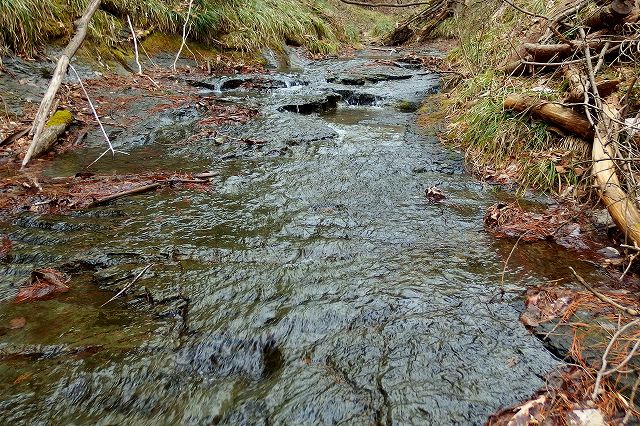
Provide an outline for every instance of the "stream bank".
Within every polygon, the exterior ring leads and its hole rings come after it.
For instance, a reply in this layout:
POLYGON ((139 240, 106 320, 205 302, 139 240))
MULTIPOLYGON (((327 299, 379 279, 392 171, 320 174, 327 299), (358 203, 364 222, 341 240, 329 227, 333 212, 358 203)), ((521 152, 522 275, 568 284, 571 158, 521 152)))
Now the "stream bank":
MULTIPOLYGON (((510 272, 502 282, 503 263, 512 248, 512 242, 496 240, 483 230, 482 219, 487 208, 505 196, 465 173, 462 153, 444 149, 435 137, 423 134, 415 122, 415 108, 439 88, 439 76, 403 62, 404 52, 369 50, 350 57, 311 61, 297 55, 291 62, 299 66, 258 75, 190 76, 179 84, 207 105, 222 105, 258 111, 253 117, 214 123, 220 110, 179 102, 153 110, 165 100, 142 96, 123 99, 124 112, 110 113, 106 128, 116 146, 130 155, 105 158, 91 167, 97 174, 212 172, 211 190, 158 191, 116 201, 93 209, 79 209, 65 215, 26 211, 5 219, 1 226, 13 245, 0 270, 2 340, 0 409, 7 421, 164 423, 294 423, 405 424, 446 421, 451 424, 482 424, 491 413, 529 396, 544 384, 544 374, 561 364, 518 322, 525 285, 545 283, 573 263, 583 276, 601 278, 601 272, 547 242, 524 245, 510 262, 510 272), (32 269, 53 265, 70 274, 69 291, 51 300, 15 305, 11 300, 32 269), (125 297, 101 306, 151 264, 125 297), (429 203, 424 190, 436 186, 446 198, 429 203)), ((73 178, 105 149, 98 129, 90 129, 81 145, 41 165, 45 178, 73 178)), ((434 56, 436 52, 416 51, 417 56, 434 56)), ((97 96, 127 96, 96 91, 97 96)), ((104 109, 118 104, 104 101, 104 109)))

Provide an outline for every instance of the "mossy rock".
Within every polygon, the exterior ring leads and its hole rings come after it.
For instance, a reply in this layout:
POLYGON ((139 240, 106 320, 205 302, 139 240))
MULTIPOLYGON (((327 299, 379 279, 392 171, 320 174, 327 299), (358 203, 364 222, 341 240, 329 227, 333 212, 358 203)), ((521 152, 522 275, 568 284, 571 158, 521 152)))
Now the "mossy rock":
POLYGON ((57 110, 50 118, 46 125, 48 127, 54 126, 58 126, 62 125, 66 127, 74 120, 74 118, 71 112, 67 110, 57 110))

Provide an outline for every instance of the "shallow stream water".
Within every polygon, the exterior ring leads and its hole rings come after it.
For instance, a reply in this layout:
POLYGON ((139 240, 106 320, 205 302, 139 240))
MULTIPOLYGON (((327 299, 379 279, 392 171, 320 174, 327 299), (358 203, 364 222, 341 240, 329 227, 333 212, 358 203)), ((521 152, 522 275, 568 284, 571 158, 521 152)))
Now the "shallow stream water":
MULTIPOLYGON (((80 424, 481 424, 495 410, 522 400, 544 384, 543 375, 559 364, 518 321, 523 286, 550 279, 576 259, 546 244, 525 245, 512 257, 506 280, 502 283, 503 264, 514 242, 497 241, 483 231, 482 217, 486 207, 497 201, 496 192, 464 173, 462 157, 416 127, 413 108, 438 89, 438 75, 396 67, 407 77, 353 85, 333 78, 378 70, 373 51, 348 59, 313 62, 278 75, 285 87, 264 91, 238 87, 220 91, 220 78, 204 84, 202 95, 257 107, 262 115, 247 124, 224 127, 225 144, 209 139, 193 145, 180 143, 192 132, 198 113, 185 107, 141 120, 132 130, 113 130, 114 141, 132 155, 103 161, 97 167, 105 172, 136 172, 159 167, 181 171, 217 171, 213 192, 158 192, 127 198, 100 208, 63 217, 43 217, 26 213, 0 228, 15 242, 11 261, 0 266, 0 323, 5 324, 0 337, 0 411, 3 423, 80 424), (14 306, 16 287, 34 267, 65 265, 83 273, 73 275, 71 292, 52 300, 14 306), (320 98, 329 92, 342 94, 336 108, 304 115, 282 107, 320 98), (153 265, 135 286, 134 295, 99 307, 149 263, 153 265), (448 197, 436 205, 425 200, 424 189, 436 184, 448 197), (25 317, 26 326, 15 330, 5 325, 14 317, 25 317), (245 138, 266 142, 252 145, 236 142, 245 138)), ((90 133, 87 147, 57 158, 46 173, 53 176, 74 174, 101 150, 98 132, 90 133)))

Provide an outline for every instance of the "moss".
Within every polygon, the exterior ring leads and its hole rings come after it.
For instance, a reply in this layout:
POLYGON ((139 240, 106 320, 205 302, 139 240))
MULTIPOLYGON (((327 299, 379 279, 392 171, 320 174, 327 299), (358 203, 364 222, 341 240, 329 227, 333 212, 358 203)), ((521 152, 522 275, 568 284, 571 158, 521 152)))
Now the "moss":
POLYGON ((50 118, 46 125, 50 127, 50 126, 69 125, 74 119, 74 118, 71 112, 67 110, 57 110, 50 118))

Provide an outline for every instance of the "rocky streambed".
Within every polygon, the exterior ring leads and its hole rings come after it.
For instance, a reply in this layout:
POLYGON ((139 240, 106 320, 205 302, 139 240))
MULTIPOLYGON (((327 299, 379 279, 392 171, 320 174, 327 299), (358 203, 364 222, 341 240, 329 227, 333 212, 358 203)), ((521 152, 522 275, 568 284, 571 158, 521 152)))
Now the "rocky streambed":
MULTIPOLYGON (((211 190, 157 191, 62 215, 25 212, 2 222, 0 229, 12 242, 11 252, 0 264, 0 324, 0 411, 6 422, 168 424, 479 424, 498 409, 522 400, 544 384, 543 375, 560 364, 519 321, 524 287, 552 279, 576 258, 545 243, 529 245, 510 261, 509 275, 500 279, 513 242, 496 240, 482 230, 485 209, 497 201, 497 193, 465 173, 461 153, 448 150, 416 126, 415 111, 439 86, 439 76, 406 63, 396 51, 363 51, 353 57, 312 61, 297 57, 292 68, 258 74, 184 77, 198 101, 166 103, 166 99, 137 95, 134 88, 109 95, 123 104, 104 123, 116 148, 129 154, 104 158, 91 168, 94 173, 143 173, 163 169, 178 173, 211 172, 211 190), (34 268, 52 266, 68 272, 70 291, 48 300, 14 305, 16 290, 34 268), (446 198, 435 203, 425 198, 425 189, 436 185, 446 198), (102 305, 133 281, 126 296, 102 305)), ((105 149, 98 129, 89 131, 81 146, 60 155, 47 165, 43 174, 49 178, 74 177, 105 149)), ((586 276, 598 274, 584 265, 579 271, 586 276)))

